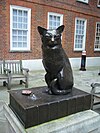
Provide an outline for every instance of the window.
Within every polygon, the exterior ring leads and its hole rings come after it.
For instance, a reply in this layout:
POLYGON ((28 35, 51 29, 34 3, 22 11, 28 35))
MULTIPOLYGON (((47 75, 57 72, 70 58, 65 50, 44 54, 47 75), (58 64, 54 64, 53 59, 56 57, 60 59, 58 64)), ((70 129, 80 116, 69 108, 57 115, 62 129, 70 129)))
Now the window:
POLYGON ((61 25, 63 24, 63 15, 61 14, 53 13, 49 12, 48 15, 48 29, 55 29, 61 25))
POLYGON ((11 5, 10 8, 10 27, 11 25, 10 30, 10 50, 13 51, 25 51, 30 50, 30 25, 31 19, 30 21, 31 17, 31 9, 23 7, 17 6, 15 6, 11 5))
POLYGON ((96 51, 100 51, 100 22, 97 22, 96 27, 95 42, 94 45, 94 50, 96 51))
POLYGON ((100 0, 98 0, 97 6, 100 7, 100 0))
POLYGON ((77 1, 85 3, 88 3, 89 0, 77 0, 77 1))
POLYGON ((74 45, 74 50, 76 51, 80 51, 85 50, 85 46, 86 34, 86 19, 76 18, 75 21, 75 32, 74 45))

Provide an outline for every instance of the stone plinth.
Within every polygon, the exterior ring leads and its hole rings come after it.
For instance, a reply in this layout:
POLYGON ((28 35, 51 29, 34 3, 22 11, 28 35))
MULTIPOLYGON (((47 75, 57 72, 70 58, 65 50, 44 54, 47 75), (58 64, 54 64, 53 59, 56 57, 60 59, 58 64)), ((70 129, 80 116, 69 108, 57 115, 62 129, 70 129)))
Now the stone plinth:
POLYGON ((88 111, 84 111, 74 114, 70 115, 66 117, 61 118, 47 123, 43 124, 27 129, 25 130, 29 133, 100 133, 100 115, 97 113, 91 110, 86 110, 88 111))
POLYGON ((4 113, 5 118, 7 122, 8 124, 9 122, 9 127, 7 124, 4 129, 0 128, 1 130, 2 132, 2 130, 6 132, 15 133, 27 133, 25 132, 30 133, 100 133, 100 115, 97 113, 91 110, 88 110, 76 113, 65 117, 48 122, 46 122, 46 123, 31 127, 32 128, 25 129, 16 116, 13 112, 9 107, 10 106, 4 105, 3 113, 4 113))
POLYGON ((91 95, 87 93, 82 91, 75 88, 72 89, 72 92, 67 95, 50 95, 45 92, 46 88, 47 87, 40 87, 36 88, 28 89, 32 91, 32 93, 30 96, 22 95, 22 90, 16 90, 10 91, 10 103, 9 105, 21 122, 25 128, 28 128, 37 125, 53 120, 69 115, 82 111, 90 109, 91 105, 91 95))

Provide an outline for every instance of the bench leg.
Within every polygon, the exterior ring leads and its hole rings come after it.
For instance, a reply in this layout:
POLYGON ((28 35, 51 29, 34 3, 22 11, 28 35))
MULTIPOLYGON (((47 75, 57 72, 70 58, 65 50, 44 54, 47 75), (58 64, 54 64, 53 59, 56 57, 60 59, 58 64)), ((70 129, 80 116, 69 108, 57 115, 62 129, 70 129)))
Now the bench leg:
POLYGON ((28 88, 28 76, 26 76, 25 81, 25 88, 28 88))
POLYGON ((91 90, 91 109, 93 109, 94 99, 95 89, 94 84, 91 84, 92 89, 91 90))
POLYGON ((91 108, 93 111, 94 99, 94 95, 92 93, 91 98, 91 108))
POLYGON ((22 85, 24 83, 25 84, 25 88, 28 88, 28 79, 26 77, 25 80, 26 81, 20 80, 20 85, 22 85))
POLYGON ((23 80, 20 80, 20 86, 23 82, 23 80))
POLYGON ((8 90, 12 89, 11 88, 11 78, 9 76, 7 86, 8 90))
POLYGON ((3 86, 6 86, 7 85, 6 81, 3 81, 3 86))

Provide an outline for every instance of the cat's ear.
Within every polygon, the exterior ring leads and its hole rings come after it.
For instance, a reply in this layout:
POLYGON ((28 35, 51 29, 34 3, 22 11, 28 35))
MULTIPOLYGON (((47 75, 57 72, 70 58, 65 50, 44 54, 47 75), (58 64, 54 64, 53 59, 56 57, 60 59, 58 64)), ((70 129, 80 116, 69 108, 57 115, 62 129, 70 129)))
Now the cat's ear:
POLYGON ((56 30, 58 34, 61 34, 63 31, 65 26, 64 25, 60 25, 62 26, 59 26, 56 30))
POLYGON ((37 28, 39 33, 41 34, 39 35, 42 35, 48 30, 42 27, 38 26, 37 28))

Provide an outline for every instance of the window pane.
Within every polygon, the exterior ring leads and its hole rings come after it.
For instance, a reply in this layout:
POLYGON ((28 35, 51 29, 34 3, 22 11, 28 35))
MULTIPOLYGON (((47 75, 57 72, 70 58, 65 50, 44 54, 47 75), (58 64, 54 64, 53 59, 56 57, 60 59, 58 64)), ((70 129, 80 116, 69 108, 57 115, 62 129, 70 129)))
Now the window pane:
POLYGON ((13 28, 17 28, 17 23, 13 23, 13 28))
POLYGON ((24 11, 24 16, 27 17, 28 15, 27 11, 24 11))
POLYGON ((17 10, 15 9, 13 9, 13 15, 17 15, 17 10))
POLYGON ((15 30, 13 30, 12 33, 13 35, 17 35, 17 31, 15 30))
POLYGON ((56 27, 56 22, 53 22, 53 26, 56 27))
POLYGON ((18 41, 22 41, 22 36, 18 36, 18 41))
POLYGON ((25 23, 27 23, 27 18, 25 16, 23 19, 24 24, 25 23))
POLYGON ((23 29, 27 29, 28 25, 28 12, 26 11, 21 10, 13 9, 13 28, 23 29), (18 22, 17 20, 18 18, 18 22))
POLYGON ((96 32, 95 43, 94 44, 95 50, 100 50, 100 23, 97 23, 96 28, 96 32))
POLYGON ((22 17, 18 17, 18 22, 22 22, 22 17))
POLYGON ((22 11, 20 10, 18 10, 18 16, 22 16, 22 11))
POLYGON ((57 17, 57 21, 60 22, 60 17, 57 17))
POLYGON ((49 18, 49 20, 52 20, 52 17, 54 16, 50 15, 49 18))
POLYGON ((27 35, 27 31, 23 31, 23 35, 27 35))
POLYGON ((13 47, 17 47, 17 42, 13 42, 13 47))
POLYGON ((49 26, 52 26, 52 21, 49 21, 49 26))
POLYGON ((22 29, 22 23, 18 23, 18 28, 21 29, 22 29))
POLYGON ((56 17, 55 15, 53 20, 56 21, 56 17))
POLYGON ((76 22, 76 27, 75 36, 76 34, 75 39, 75 48, 78 49, 82 49, 83 47, 83 42, 85 34, 85 30, 84 32, 85 26, 85 20, 77 19, 76 22))
POLYGON ((27 33, 28 32, 24 31, 19 30, 18 32, 15 30, 14 29, 12 39, 13 43, 13 47, 27 47, 27 33))
POLYGON ((30 48, 28 43, 30 42, 30 36, 28 39, 28 37, 30 33, 28 26, 29 24, 30 26, 30 22, 29 19, 30 21, 29 15, 32 15, 28 13, 30 13, 30 9, 28 8, 24 8, 23 6, 23 8, 19 6, 19 7, 13 5, 12 7, 12 5, 10 6, 12 11, 11 14, 12 12, 11 16, 12 14, 11 25, 12 25, 11 28, 12 28, 11 31, 12 29, 11 36, 12 40, 11 41, 12 45, 11 43, 11 49, 15 50, 19 49, 17 50, 25 50, 30 48))
POLYGON ((13 16, 13 21, 16 22, 17 22, 17 16, 13 16))
POLYGON ((23 32, 20 30, 18 31, 18 35, 22 35, 23 32))
POLYGON ((17 36, 13 36, 12 40, 13 38, 13 42, 17 42, 17 36))
POLYGON ((26 41, 27 43, 27 36, 25 37, 24 35, 23 39, 24 43, 26 41))
POLYGON ((59 27, 60 23, 61 22, 57 22, 56 25, 56 27, 59 27))
POLYGON ((22 47, 22 42, 18 42, 18 47, 22 47))
POLYGON ((51 14, 49 16, 49 29, 56 29, 59 25, 60 27, 61 20, 61 16, 59 15, 60 16, 56 15, 58 16, 51 14))
POLYGON ((23 45, 23 47, 27 47, 27 43, 24 42, 23 45))
POLYGON ((23 29, 27 29, 27 24, 23 24, 23 29))

